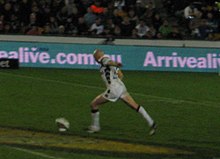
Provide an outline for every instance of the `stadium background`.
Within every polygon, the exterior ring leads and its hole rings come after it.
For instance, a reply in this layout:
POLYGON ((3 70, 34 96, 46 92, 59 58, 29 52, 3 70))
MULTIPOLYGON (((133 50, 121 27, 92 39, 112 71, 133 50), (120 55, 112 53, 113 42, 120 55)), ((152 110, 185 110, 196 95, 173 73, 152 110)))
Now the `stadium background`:
POLYGON ((1 0, 0 11, 0 34, 16 34, 39 35, 75 36, 106 37, 111 41, 115 38, 127 38, 162 39, 196 39, 219 40, 219 10, 220 4, 218 1, 210 0, 209 1, 201 0, 197 1, 185 0, 180 1, 176 0, 1 0))
POLYGON ((89 103, 96 95, 105 90, 96 65, 91 71, 89 65, 79 66, 70 63, 67 70, 62 64, 55 68, 51 68, 47 63, 36 63, 39 59, 45 61, 46 53, 53 55, 60 52, 80 54, 85 53, 91 54, 94 48, 99 47, 111 54, 122 54, 128 64, 135 64, 135 58, 143 59, 137 54, 141 51, 145 55, 148 51, 160 52, 160 56, 170 55, 177 50, 179 55, 185 57, 192 56, 201 58, 202 54, 212 54, 218 65, 219 47, 218 36, 218 4, 213 1, 189 1, 163 1, 159 0, 151 1, 85 1, 63 1, 59 0, 31 1, 1 0, 0 55, 2 57, 18 53, 19 48, 23 48, 30 61, 20 64, 20 68, 16 70, 0 69, 0 156, 5 159, 61 159, 76 158, 85 159, 89 158, 112 159, 123 158, 180 159, 184 158, 201 159, 218 159, 220 155, 220 122, 220 104, 219 70, 217 66, 213 72, 209 74, 205 68, 202 73, 178 72, 166 72, 169 70, 165 68, 160 73, 157 68, 151 68, 151 71, 137 71, 136 66, 124 71, 126 84, 130 93, 149 111, 158 123, 158 133, 152 137, 147 135, 148 130, 143 120, 134 112, 126 107, 121 102, 108 104, 101 109, 102 131, 96 134, 89 134, 84 130, 90 123, 90 114, 89 103), (89 27, 84 25, 80 26, 79 21, 83 20, 88 7, 102 12, 88 14, 95 20, 101 18, 101 23, 104 27, 103 33, 99 34, 95 31, 88 31, 89 27), (59 133, 54 122, 57 117, 66 117, 70 122, 70 130, 65 133, 59 133), (197 13, 190 18, 184 17, 184 10, 190 6, 197 13), (153 24, 154 14, 158 14, 162 19, 153 24), (142 23, 148 25, 138 31, 137 24, 142 23), (113 25, 109 20, 106 15, 113 17, 113 25), (126 17, 131 14, 132 9, 137 16, 126 17), (46 52, 39 57, 37 52, 46 52), (214 15, 212 20, 209 19, 210 13, 214 15), (53 19, 53 25, 48 19, 53 19), (166 24, 162 24, 164 19, 166 24))

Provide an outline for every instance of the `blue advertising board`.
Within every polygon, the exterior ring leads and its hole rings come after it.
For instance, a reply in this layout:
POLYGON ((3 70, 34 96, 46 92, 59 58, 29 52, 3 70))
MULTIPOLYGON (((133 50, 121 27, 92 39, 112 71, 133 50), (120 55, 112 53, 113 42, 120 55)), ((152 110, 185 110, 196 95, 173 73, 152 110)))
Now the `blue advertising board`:
POLYGON ((123 69, 126 70, 161 71, 176 71, 199 72, 218 72, 220 64, 220 49, 200 48, 191 48, 169 47, 156 47, 134 46, 110 45, 98 45, 76 44, 47 43, 36 42, 0 42, 0 58, 14 58, 19 59, 20 67, 65 68, 90 69, 98 69, 98 64, 94 60, 92 56, 94 49, 98 48, 103 50, 111 59, 123 63, 123 69))

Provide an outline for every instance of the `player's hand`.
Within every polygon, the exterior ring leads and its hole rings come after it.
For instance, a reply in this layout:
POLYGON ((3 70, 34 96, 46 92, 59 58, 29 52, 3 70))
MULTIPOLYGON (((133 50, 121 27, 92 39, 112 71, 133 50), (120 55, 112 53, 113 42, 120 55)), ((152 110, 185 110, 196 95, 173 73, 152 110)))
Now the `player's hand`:
POLYGON ((119 67, 122 67, 123 66, 122 63, 117 63, 118 68, 119 67))

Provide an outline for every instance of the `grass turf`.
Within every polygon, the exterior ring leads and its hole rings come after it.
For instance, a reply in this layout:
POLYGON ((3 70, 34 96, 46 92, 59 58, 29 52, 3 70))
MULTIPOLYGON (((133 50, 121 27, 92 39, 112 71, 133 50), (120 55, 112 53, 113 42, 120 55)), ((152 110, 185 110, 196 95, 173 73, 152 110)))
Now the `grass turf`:
MULTIPOLYGON (((101 119, 102 131, 96 134, 88 135, 84 130, 90 123, 90 115, 89 102, 96 96, 105 90, 98 71, 94 70, 49 69, 23 68, 17 70, 1 70, 0 75, 0 104, 1 108, 0 115, 0 125, 6 127, 16 127, 41 131, 47 131, 53 133, 58 132, 54 123, 55 118, 63 116, 71 122, 70 135, 77 135, 92 138, 96 138, 120 141, 148 145, 172 147, 177 148, 181 148, 195 152, 194 158, 212 158, 220 156, 220 120, 219 116, 220 112, 220 88, 219 83, 220 77, 216 74, 197 73, 151 72, 144 72, 126 71, 124 80, 129 91, 139 104, 144 106, 153 118, 157 121, 159 129, 156 135, 152 137, 147 136, 148 128, 144 120, 136 113, 121 102, 113 103, 108 103, 100 109, 101 113, 101 119)), ((41 149, 44 152, 67 158, 75 154, 77 158, 115 158, 128 158, 129 154, 114 154, 108 153, 104 155, 95 151, 84 151, 70 152, 41 149)), ((138 156, 144 158, 186 158, 186 156, 163 156, 158 153, 157 155, 138 156)), ((22 150, 17 154, 15 150, 7 159, 23 158, 15 156, 22 154, 22 150)), ((0 147, 1 154, 6 155, 11 150, 7 147, 0 147)))

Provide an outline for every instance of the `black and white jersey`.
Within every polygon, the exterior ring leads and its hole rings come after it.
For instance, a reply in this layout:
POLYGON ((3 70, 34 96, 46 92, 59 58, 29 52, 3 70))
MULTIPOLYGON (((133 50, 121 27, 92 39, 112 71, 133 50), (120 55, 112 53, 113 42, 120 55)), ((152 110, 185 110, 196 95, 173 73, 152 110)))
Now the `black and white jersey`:
POLYGON ((104 57, 100 59, 100 63, 101 65, 100 70, 102 78, 108 88, 111 85, 115 85, 121 83, 122 83, 122 82, 118 76, 118 74, 119 68, 114 66, 109 66, 107 65, 110 60, 111 62, 111 59, 107 57, 104 57))

